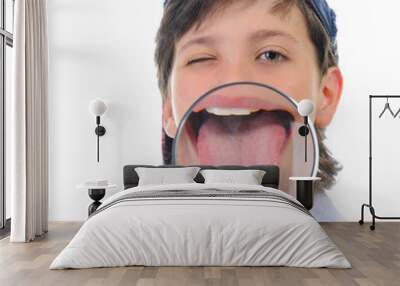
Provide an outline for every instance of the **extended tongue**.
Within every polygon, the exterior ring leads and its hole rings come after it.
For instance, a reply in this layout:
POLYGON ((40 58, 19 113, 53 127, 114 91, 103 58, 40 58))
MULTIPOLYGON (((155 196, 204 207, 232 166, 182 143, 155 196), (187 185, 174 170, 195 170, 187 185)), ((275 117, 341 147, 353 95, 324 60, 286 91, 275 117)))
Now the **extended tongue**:
POLYGON ((248 116, 218 116, 210 115, 208 119, 201 125, 197 139, 197 147, 200 163, 214 165, 222 164, 255 165, 279 165, 282 153, 285 148, 288 141, 289 135, 282 123, 273 112, 261 112, 248 116))

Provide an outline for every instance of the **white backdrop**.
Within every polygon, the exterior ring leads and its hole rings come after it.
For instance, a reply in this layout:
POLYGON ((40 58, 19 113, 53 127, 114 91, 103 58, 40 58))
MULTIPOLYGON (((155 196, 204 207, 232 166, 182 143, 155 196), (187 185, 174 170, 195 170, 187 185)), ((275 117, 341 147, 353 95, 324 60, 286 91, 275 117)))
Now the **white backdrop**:
MULTIPOLYGON (((87 206, 91 203, 86 191, 75 189, 76 185, 88 179, 105 178, 122 187, 122 168, 124 164, 147 163, 161 164, 161 100, 157 86, 154 62, 154 39, 162 13, 162 1, 100 0, 48 0, 50 64, 49 118, 50 122, 50 189, 49 208, 50 220, 84 220, 87 215, 87 206), (107 102, 109 109, 101 121, 108 131, 100 141, 101 163, 96 162, 95 118, 88 111, 89 102, 98 96, 107 102)), ((317 199, 313 212, 318 219, 324 221, 351 221, 360 219, 360 204, 368 200, 368 94, 400 93, 398 66, 400 62, 400 41, 398 36, 400 1, 382 0, 376 5, 377 0, 364 0, 360 7, 360 1, 329 0, 338 15, 340 65, 344 73, 345 85, 343 96, 335 118, 327 131, 329 147, 334 155, 345 167, 339 176, 337 185, 324 196, 317 199)), ((400 191, 396 190, 397 153, 392 149, 383 146, 390 142, 398 142, 400 134, 391 120, 389 125, 379 121, 379 147, 376 152, 381 158, 374 180, 375 184, 374 197, 378 204, 377 215, 399 215, 400 191)), ((400 100, 393 106, 400 109, 400 100)), ((378 114, 384 102, 378 104, 378 114)))

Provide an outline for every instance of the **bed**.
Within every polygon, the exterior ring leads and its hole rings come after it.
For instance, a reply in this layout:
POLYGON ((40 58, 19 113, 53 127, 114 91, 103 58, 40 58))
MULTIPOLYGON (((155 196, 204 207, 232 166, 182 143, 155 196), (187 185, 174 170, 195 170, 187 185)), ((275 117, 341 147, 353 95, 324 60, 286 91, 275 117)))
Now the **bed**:
POLYGON ((261 170, 266 171, 260 185, 205 183, 201 173, 197 174, 193 183, 138 186, 139 179, 136 167, 163 168, 167 166, 128 165, 124 167, 124 190, 106 199, 96 212, 89 217, 75 236, 50 265, 50 269, 110 267, 141 265, 148 266, 270 266, 350 268, 350 264, 343 254, 331 240, 310 213, 293 197, 279 190, 279 168, 275 166, 197 166, 202 169, 237 170, 261 170))

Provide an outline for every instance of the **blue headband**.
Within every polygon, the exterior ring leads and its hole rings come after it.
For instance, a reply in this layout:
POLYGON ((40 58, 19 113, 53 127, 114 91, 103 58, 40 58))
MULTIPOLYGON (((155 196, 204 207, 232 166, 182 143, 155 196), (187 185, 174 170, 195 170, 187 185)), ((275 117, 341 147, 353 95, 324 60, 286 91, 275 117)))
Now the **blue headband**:
POLYGON ((308 0, 309 3, 323 25, 330 38, 333 52, 337 57, 337 33, 336 18, 336 14, 333 9, 331 9, 326 1, 327 0, 308 0))
MULTIPOLYGON (((336 40, 337 36, 336 15, 334 11, 330 8, 326 0, 307 0, 306 2, 310 5, 314 12, 317 16, 328 34, 332 45, 332 50, 337 57, 337 42, 336 40)), ((164 0, 164 7, 171 1, 169 0, 164 0)))

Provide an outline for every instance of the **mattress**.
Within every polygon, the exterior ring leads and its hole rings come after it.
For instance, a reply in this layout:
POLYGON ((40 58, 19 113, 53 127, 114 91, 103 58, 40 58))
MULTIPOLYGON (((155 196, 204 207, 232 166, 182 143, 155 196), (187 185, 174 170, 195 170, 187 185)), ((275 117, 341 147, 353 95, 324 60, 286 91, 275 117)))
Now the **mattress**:
POLYGON ((118 193, 105 200, 98 210, 89 217, 71 241, 50 265, 50 269, 114 267, 139 265, 150 266, 273 266, 351 268, 349 262, 308 211, 293 197, 276 189, 254 185, 224 184, 204 184, 193 183, 187 184, 147 186, 134 187, 118 193))

